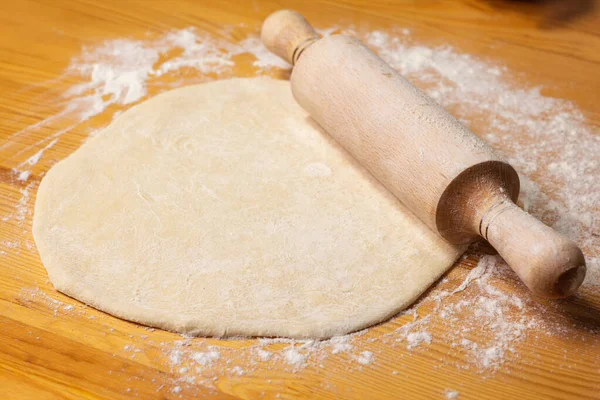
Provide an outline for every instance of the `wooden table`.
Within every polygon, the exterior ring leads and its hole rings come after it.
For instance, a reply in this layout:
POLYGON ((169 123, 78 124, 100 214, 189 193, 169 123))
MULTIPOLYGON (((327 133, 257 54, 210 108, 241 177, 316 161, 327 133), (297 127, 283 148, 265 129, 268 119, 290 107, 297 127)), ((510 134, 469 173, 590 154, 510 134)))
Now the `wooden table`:
MULTIPOLYGON (((180 380, 182 374, 168 358, 182 338, 172 333, 150 330, 104 314, 52 290, 31 237, 32 210, 40 177, 56 162, 76 150, 92 130, 107 125, 118 105, 89 121, 71 127, 34 167, 27 182, 17 180, 13 169, 47 145, 47 138, 74 122, 62 117, 36 128, 38 122, 61 112, 60 95, 80 78, 64 73, 72 58, 80 54, 83 46, 123 37, 144 39, 191 26, 219 36, 224 25, 237 25, 237 36, 257 31, 264 17, 278 8, 294 8, 305 14, 317 27, 338 23, 382 30, 396 25, 411 28, 416 39, 428 45, 450 44, 461 51, 494 60, 520 73, 519 77, 530 85, 544 85, 550 95, 574 101, 584 112, 590 125, 600 128, 600 110, 597 105, 600 88, 600 13, 591 1, 554 2, 448 1, 284 1, 84 0, 4 0, 0 17, 0 212, 0 368, 0 399, 92 398, 178 398, 191 397, 246 398, 404 398, 419 399, 444 398, 451 391, 459 392, 457 399, 600 398, 600 348, 598 344, 600 317, 600 295, 591 293, 561 302, 546 301, 530 307, 536 318, 563 328, 549 336, 542 326, 530 328, 525 339, 515 342, 515 352, 495 369, 482 371, 468 362, 468 356, 443 339, 452 330, 434 309, 433 295, 457 288, 478 261, 474 254, 460 261, 432 291, 425 295, 417 312, 422 317, 431 314, 427 327, 436 340, 411 349, 386 338, 397 329, 410 323, 415 316, 403 314, 352 339, 355 350, 309 363, 296 371, 283 363, 258 364, 249 357, 256 340, 223 341, 212 339, 190 339, 185 349, 205 349, 207 345, 218 345, 222 356, 218 363, 203 369, 194 385, 180 380), (365 365, 356 363, 356 352, 373 351, 375 362, 365 365), (234 364, 245 370, 234 374, 234 364)), ((495 278, 494 285, 525 300, 530 297, 510 276, 495 278)), ((241 59, 232 74, 252 75, 251 60, 241 59)), ((471 300, 478 295, 476 287, 454 295, 452 301, 471 300)), ((271 344, 267 348, 276 353, 290 344, 271 344)), ((474 337, 486 337, 485 327, 473 333, 474 337)))

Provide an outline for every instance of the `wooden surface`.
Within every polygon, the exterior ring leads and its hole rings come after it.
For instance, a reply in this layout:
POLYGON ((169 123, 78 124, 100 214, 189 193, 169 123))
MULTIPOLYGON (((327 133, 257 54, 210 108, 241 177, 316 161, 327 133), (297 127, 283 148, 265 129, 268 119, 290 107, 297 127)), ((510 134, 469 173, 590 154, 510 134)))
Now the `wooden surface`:
MULTIPOLYGON (((528 317, 539 321, 496 369, 477 369, 466 354, 452 349, 452 327, 435 311, 434 295, 457 288, 477 262, 475 255, 462 259, 446 278, 423 297, 419 316, 432 315, 427 326, 435 340, 413 349, 385 338, 414 318, 406 314, 371 329, 353 340, 354 353, 329 356, 296 371, 280 362, 264 368, 247 357, 256 340, 221 341, 213 339, 193 339, 187 346, 192 349, 215 345, 221 349, 222 360, 198 373, 211 384, 198 379, 195 384, 179 382, 180 373, 169 361, 169 350, 183 338, 167 332, 153 331, 109 316, 54 291, 40 262, 31 235, 32 207, 40 177, 56 162, 74 151, 94 129, 105 126, 120 107, 114 106, 92 120, 77 124, 62 117, 38 128, 33 125, 62 111, 61 94, 80 78, 63 72, 85 46, 92 46, 105 40, 125 37, 141 39, 191 25, 219 36, 224 25, 245 24, 233 32, 237 39, 258 30, 263 17, 280 7, 296 8, 317 26, 340 23, 381 30, 396 25, 413 29, 415 39, 429 45, 450 44, 459 50, 497 61, 520 73, 519 78, 531 85, 543 85, 548 95, 573 100, 584 112, 589 125, 600 127, 600 109, 596 106, 600 89, 600 12, 586 1, 559 2, 435 1, 396 2, 347 0, 338 2, 148 1, 25 1, 3 1, 0 20, 0 218, 0 399, 100 398, 183 398, 187 397, 246 398, 444 398, 447 388, 459 392, 458 399, 528 398, 600 398, 600 349, 599 345, 600 297, 596 292, 563 301, 531 302, 526 291, 509 274, 494 278, 494 285, 530 303, 528 317), (13 169, 43 148, 54 133, 69 128, 56 145, 46 151, 27 182, 17 181, 13 169), (372 364, 358 365, 352 357, 358 351, 372 351, 376 357, 372 364), (246 370, 245 374, 231 373, 234 364, 246 370)), ((473 339, 485 339, 489 327, 473 325, 469 306, 460 317, 471 322, 473 339)), ((241 58, 232 75, 253 75, 252 60, 241 58)), ((478 288, 468 288, 446 301, 475 300, 478 288)), ((275 353, 289 344, 274 344, 267 347, 275 353)))

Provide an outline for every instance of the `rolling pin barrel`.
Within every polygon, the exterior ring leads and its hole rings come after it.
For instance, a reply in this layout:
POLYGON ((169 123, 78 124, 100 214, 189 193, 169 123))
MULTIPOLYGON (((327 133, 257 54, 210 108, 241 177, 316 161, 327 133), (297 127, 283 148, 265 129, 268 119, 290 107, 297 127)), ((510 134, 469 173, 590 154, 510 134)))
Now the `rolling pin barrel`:
POLYGON ((514 205, 519 193, 519 180, 517 172, 489 147, 438 104, 410 83, 357 39, 340 35, 335 35, 319 39, 315 31, 300 14, 284 9, 269 16, 262 26, 262 40, 270 50, 294 65, 291 80, 292 91, 299 104, 339 143, 362 165, 425 223, 451 243, 462 244, 471 242, 482 236, 494 246, 528 287, 536 294, 547 297, 563 297, 575 292, 585 276, 585 263, 582 253, 575 244, 514 205))

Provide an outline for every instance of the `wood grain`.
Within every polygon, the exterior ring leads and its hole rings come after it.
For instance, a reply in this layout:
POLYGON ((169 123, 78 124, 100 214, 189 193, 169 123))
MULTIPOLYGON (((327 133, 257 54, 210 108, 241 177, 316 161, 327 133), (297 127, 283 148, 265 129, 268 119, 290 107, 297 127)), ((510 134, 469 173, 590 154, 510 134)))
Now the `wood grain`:
MULTIPOLYGON (((63 107, 62 93, 80 78, 64 72, 72 58, 80 54, 83 46, 123 37, 140 39, 191 26, 215 35, 223 35, 222 26, 243 24, 232 31, 233 38, 242 39, 250 32, 257 33, 265 16, 279 8, 296 8, 319 28, 339 23, 366 29, 385 29, 396 25, 411 28, 416 41, 429 45, 449 44, 460 50, 498 62, 521 74, 517 78, 530 85, 544 85, 546 94, 568 99, 581 107, 590 125, 600 127, 597 95, 600 91, 600 11, 579 2, 565 2, 579 7, 576 11, 558 12, 554 1, 532 4, 481 0, 398 2, 352 0, 301 2, 187 1, 30 0, 4 2, 0 20, 0 218, 0 295, 0 399, 157 398, 213 397, 226 399, 283 398, 403 398, 420 399, 443 398, 447 388, 460 392, 459 399, 568 399, 600 399, 600 295, 591 293, 561 301, 533 300, 511 274, 494 277, 494 285, 531 303, 528 318, 540 320, 496 371, 480 371, 470 363, 469 355, 451 348, 451 327, 435 310, 433 295, 457 288, 477 262, 475 255, 463 259, 422 300, 418 315, 431 315, 427 328, 436 340, 412 349, 385 336, 413 320, 412 315, 403 315, 369 330, 353 343, 362 351, 372 351, 376 358, 372 365, 358 366, 350 354, 331 356, 295 372, 285 365, 269 368, 254 367, 245 375, 231 374, 226 363, 248 367, 250 361, 242 356, 257 343, 253 340, 222 341, 195 338, 189 346, 200 349, 212 344, 228 348, 221 362, 204 370, 201 375, 214 380, 211 387, 181 384, 182 393, 171 392, 179 375, 169 363, 167 349, 182 338, 167 332, 151 331, 87 307, 54 291, 40 262, 31 235, 32 208, 37 186, 44 172, 79 147, 91 131, 109 123, 117 106, 84 123, 62 118, 32 129, 36 123, 59 113, 63 107), (66 130, 56 145, 46 151, 27 182, 18 181, 11 170, 39 151, 61 130, 66 130), (561 328, 548 334, 548 325, 561 328), (65 305, 73 305, 75 310, 65 311, 65 305)), ((252 60, 241 57, 231 75, 253 76, 252 60)), ((452 296, 448 301, 472 300, 479 294, 475 286, 452 296)), ((490 337, 489 329, 483 326, 471 333, 473 338, 490 337)), ((467 308, 461 316, 466 322, 475 318, 467 308)), ((288 345, 271 345, 274 352, 288 345)), ((150 87, 151 95, 162 88, 150 87)))

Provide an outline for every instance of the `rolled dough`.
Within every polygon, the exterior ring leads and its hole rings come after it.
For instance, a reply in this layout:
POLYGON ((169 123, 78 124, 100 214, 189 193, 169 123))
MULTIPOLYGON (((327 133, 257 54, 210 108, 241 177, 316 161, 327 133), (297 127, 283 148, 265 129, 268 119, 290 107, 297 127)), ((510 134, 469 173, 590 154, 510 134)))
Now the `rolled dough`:
POLYGON ((36 200, 33 233, 41 257, 55 288, 92 306, 125 319, 186 334, 218 336, 245 335, 300 337, 327 337, 358 330, 388 318, 409 305, 448 268, 463 250, 446 243, 421 223, 309 118, 293 99, 288 82, 261 78, 227 80, 180 88, 155 97, 123 113, 111 125, 49 171, 41 183, 36 200))

